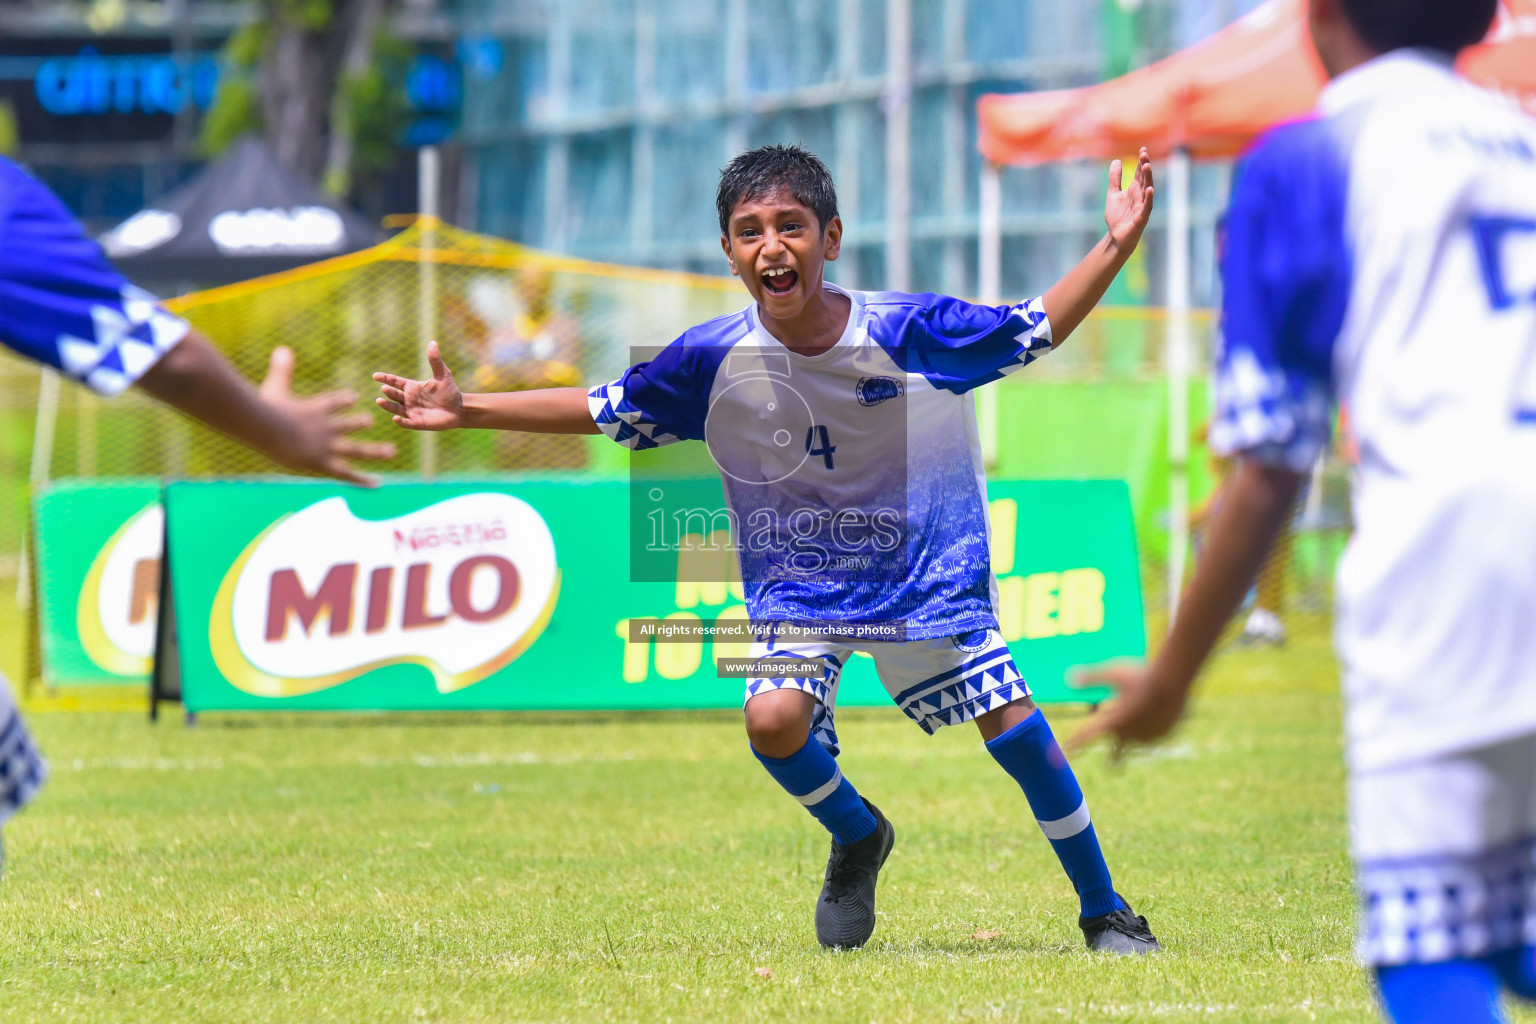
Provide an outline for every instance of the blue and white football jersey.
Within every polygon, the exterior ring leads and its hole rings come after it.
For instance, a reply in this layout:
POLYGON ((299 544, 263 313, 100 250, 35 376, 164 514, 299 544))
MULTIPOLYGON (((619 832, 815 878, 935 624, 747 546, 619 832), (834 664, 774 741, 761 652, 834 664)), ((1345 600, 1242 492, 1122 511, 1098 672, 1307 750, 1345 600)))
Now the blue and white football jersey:
POLYGON ((53 193, 16 164, 0 156, 0 343, 30 358, 48 364, 104 395, 116 394, 134 382, 185 335, 189 325, 160 307, 153 295, 126 282, 53 193))
POLYGON ((636 450, 687 440, 704 440, 722 475, 750 613, 754 620, 836 623, 902 622, 908 639, 929 639, 996 627, 996 585, 990 570, 988 507, 971 390, 1022 367, 1050 348, 1050 327, 1039 299, 1016 306, 985 307, 938 295, 846 291, 827 285, 852 300, 847 328, 832 349, 813 357, 796 354, 763 329, 755 306, 691 329, 655 356, 588 394, 592 418, 609 437, 636 450))
POLYGON ((1477 747, 1536 730, 1536 124, 1504 100, 1455 77, 1448 57, 1400 50, 1352 70, 1326 87, 1317 118, 1280 127, 1262 137, 1238 171, 1226 224, 1224 324, 1213 446, 1297 471, 1306 471, 1326 444, 1332 404, 1345 405, 1361 456, 1354 496, 1355 532, 1338 572, 1337 642, 1344 663, 1350 760, 1360 770, 1477 747))

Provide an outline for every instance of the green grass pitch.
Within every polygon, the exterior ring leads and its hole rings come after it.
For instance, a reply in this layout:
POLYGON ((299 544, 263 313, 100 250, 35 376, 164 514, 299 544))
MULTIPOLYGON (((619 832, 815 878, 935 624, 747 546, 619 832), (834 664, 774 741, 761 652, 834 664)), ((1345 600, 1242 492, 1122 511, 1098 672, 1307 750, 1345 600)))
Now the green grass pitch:
MULTIPOLYGON (((1234 653, 1220 660, 1189 725, 1166 747, 1115 766, 1101 750, 1076 759, 1120 889, 1152 920, 1167 952, 1134 962, 1092 957, 1083 951, 1070 889, 1015 786, 993 765, 969 726, 927 738, 891 708, 841 714, 845 771, 896 823, 899 841, 880 883, 880 925, 866 950, 832 955, 816 947, 810 917, 827 850, 822 832, 751 760, 736 713, 322 718, 209 717, 193 729, 128 713, 45 713, 31 717, 54 771, 41 799, 5 830, 9 860, 0 898, 0 1021, 399 1021, 1362 1021, 1372 1019, 1372 996, 1352 957, 1353 911, 1347 855, 1335 672, 1320 640, 1276 654, 1234 653)), ((1069 732, 1081 712, 1054 711, 1057 733, 1069 732)))

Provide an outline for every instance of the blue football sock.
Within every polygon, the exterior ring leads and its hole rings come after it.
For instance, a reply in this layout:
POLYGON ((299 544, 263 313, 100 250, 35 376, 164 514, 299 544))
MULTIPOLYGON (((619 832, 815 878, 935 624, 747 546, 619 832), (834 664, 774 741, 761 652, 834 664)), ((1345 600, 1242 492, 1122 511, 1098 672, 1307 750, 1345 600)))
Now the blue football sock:
POLYGON ((1002 768, 1020 784, 1039 826, 1044 831, 1081 900, 1083 917, 1105 916, 1123 906, 1116 894, 1080 787, 1043 714, 1038 710, 1003 734, 986 743, 986 747, 1002 768))
POLYGON ((1510 992, 1526 1000, 1536 1000, 1536 947, 1528 945, 1515 949, 1503 951, 1494 955, 1491 961, 1503 984, 1510 992))
POLYGON ((1427 964, 1412 964, 1376 968, 1377 987, 1385 1010, 1392 1024, 1499 1024, 1504 1020, 1498 1005, 1500 986, 1498 975, 1489 959, 1471 960, 1464 959, 1427 964))
POLYGON ((808 738, 806 744, 791 757, 780 759, 766 757, 754 749, 754 754, 778 783, 832 833, 838 844, 849 845, 875 832, 877 822, 852 785, 843 776, 833 756, 813 738, 808 738))

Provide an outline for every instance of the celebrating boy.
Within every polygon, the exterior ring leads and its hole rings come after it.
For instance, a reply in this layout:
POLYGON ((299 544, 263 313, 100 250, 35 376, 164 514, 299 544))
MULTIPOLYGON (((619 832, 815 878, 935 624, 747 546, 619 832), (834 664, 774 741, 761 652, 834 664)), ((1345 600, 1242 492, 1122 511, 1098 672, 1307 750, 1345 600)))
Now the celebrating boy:
POLYGON ((402 428, 434 430, 469 427, 564 433, 602 433, 635 450, 691 439, 706 441, 723 479, 751 620, 764 628, 752 653, 763 673, 747 680, 745 718, 752 750, 770 775, 832 834, 831 853, 815 916, 817 939, 827 947, 858 947, 873 934, 876 878, 895 841, 892 825, 839 771, 833 711, 842 666, 853 652, 869 653, 891 698, 925 731, 974 720, 994 758, 1019 784, 1080 897, 1080 924, 1089 948, 1124 954, 1155 951, 1157 939, 1114 889, 1079 785, 998 632, 996 584, 991 574, 985 488, 971 390, 1026 365, 1067 338, 1099 300, 1140 239, 1152 207, 1151 168, 1144 150, 1128 188, 1117 160, 1110 169, 1106 234, 1088 256, 1042 297, 1014 306, 984 307, 943 296, 851 291, 824 282, 825 263, 838 257, 843 232, 831 177, 820 159, 796 147, 768 146, 739 155, 723 172, 717 195, 722 249, 754 301, 744 311, 699 325, 607 385, 501 394, 461 394, 434 346, 428 346, 433 378, 419 382, 380 372, 381 404, 402 428), (905 639, 881 643, 867 626, 898 624, 905 639))

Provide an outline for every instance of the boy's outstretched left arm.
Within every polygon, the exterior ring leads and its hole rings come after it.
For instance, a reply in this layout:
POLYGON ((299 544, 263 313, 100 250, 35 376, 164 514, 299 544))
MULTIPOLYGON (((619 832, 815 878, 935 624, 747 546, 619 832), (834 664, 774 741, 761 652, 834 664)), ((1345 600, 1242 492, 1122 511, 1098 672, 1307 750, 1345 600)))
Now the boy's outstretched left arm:
POLYGON ((1141 148, 1136 171, 1128 186, 1122 188, 1122 161, 1116 160, 1110 165, 1105 210, 1107 233, 1081 261, 1046 292, 1042 299, 1051 328, 1052 348, 1058 347, 1082 322, 1107 291, 1113 280, 1135 249, 1148 222, 1153 205, 1153 180, 1148 149, 1141 148))

